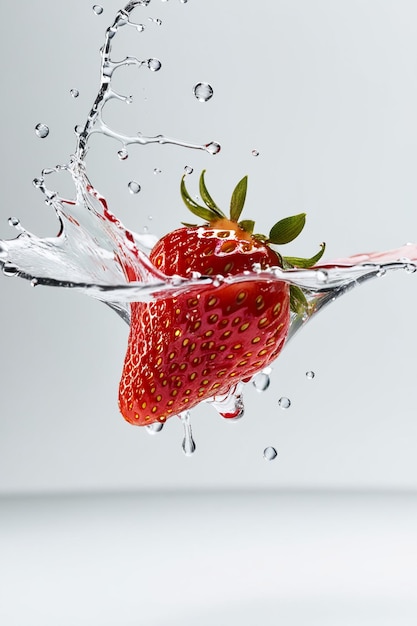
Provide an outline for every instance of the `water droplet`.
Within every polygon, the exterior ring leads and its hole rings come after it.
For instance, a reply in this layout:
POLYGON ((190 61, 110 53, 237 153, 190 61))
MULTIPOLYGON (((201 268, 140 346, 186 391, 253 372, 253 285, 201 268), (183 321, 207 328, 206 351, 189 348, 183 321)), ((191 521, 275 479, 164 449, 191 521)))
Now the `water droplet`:
POLYGON ((20 224, 20 220, 18 218, 14 217, 10 217, 8 220, 9 225, 16 228, 19 228, 20 224))
POLYGON ((143 32, 145 30, 145 26, 142 24, 136 24, 136 30, 139 32, 143 32))
POLYGON ((188 2, 188 0, 179 0, 181 1, 179 2, 184 4, 188 2))
POLYGON ((210 84, 202 82, 195 85, 193 89, 194 94, 197 100, 201 102, 206 102, 212 98, 214 91, 210 84))
POLYGON ((281 397, 278 402, 278 405, 283 409, 287 409, 291 406, 291 402, 289 398, 285 397, 281 397))
POLYGON ((133 194, 137 194, 141 190, 141 186, 135 181, 130 181, 128 184, 128 188, 130 193, 133 194))
POLYGON ((268 447, 264 449, 263 455, 266 461, 271 461, 275 459, 276 459, 278 453, 277 452, 275 448, 271 446, 268 447))
POLYGON ((162 24, 162 20, 158 18, 149 17, 148 20, 154 23, 159 26, 163 25, 162 24))
POLYGON ((83 126, 79 124, 75 126, 74 131, 77 135, 80 135, 83 131, 83 126))
POLYGON ((252 156, 256 157, 259 156, 259 151, 255 149, 253 150, 252 151, 252 156))
POLYGON ((4 275, 8 277, 13 277, 18 275, 18 268, 10 262, 5 262, 2 269, 4 275))
POLYGON ((267 390, 270 385, 270 379, 269 375, 263 372, 259 372, 261 373, 256 374, 252 382, 255 388, 258 392, 262 392, 267 390))
POLYGON ((191 426, 190 419, 190 411, 186 411, 179 414, 179 416, 182 422, 184 430, 184 437, 182 445, 183 451, 186 456, 191 456, 195 452, 196 448, 195 443, 193 439, 191 426))
POLYGON ((32 182, 33 186, 37 188, 41 188, 44 182, 44 179, 42 178, 35 178, 32 182))
POLYGON ((97 15, 101 15, 103 12, 103 7, 100 5, 93 5, 92 10, 93 8, 93 12, 97 15))
POLYGON ((185 166, 184 169, 184 173, 188 175, 192 174, 193 172, 193 168, 190 166, 185 166))
POLYGON ((128 152, 126 148, 124 148, 117 152, 119 159, 123 161, 127 159, 129 155, 128 156, 128 152))
POLYGON ((153 220, 153 216, 152 215, 148 215, 148 220, 151 220, 149 221, 153 220))
POLYGON ((220 144, 216 142, 210 142, 210 143, 205 145, 206 150, 211 154, 214 155, 218 154, 220 152, 221 148, 220 144))
POLYGON ((376 275, 378 277, 382 277, 386 275, 386 269, 383 267, 381 267, 378 271, 376 275))
POLYGON ((46 124, 40 123, 38 123, 35 127, 35 132, 38 137, 42 138, 46 138, 49 134, 49 128, 46 124))
POLYGON ((412 263, 407 263, 406 267, 405 265, 405 270, 406 272, 411 274, 416 272, 417 271, 417 267, 416 264, 412 263))
POLYGON ((160 70, 162 66, 161 61, 155 58, 151 58, 147 60, 147 65, 150 70, 155 72, 160 70))
POLYGON ((79 90, 74 88, 70 90, 70 95, 74 98, 78 98, 79 96, 79 90))
POLYGON ((164 424, 160 422, 154 422, 153 424, 146 426, 146 428, 147 432, 151 435, 154 435, 162 431, 164 424))
POLYGON ((37 278, 33 278, 30 282, 31 287, 35 287, 37 286, 39 282, 37 278))
POLYGON ((153 175, 158 175, 162 173, 162 172, 163 171, 158 168, 154 168, 153 173, 155 174, 153 175))
POLYGON ((315 376, 315 372, 313 371, 307 371, 306 374, 307 379, 313 379, 315 376))

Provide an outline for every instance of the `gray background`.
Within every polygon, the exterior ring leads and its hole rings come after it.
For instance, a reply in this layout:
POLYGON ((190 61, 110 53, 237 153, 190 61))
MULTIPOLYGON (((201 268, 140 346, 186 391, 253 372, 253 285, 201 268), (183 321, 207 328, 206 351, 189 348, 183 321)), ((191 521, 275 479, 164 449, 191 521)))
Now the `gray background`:
MULTIPOLYGON (((110 119, 147 134, 163 133, 201 144, 216 138, 223 149, 217 157, 168 146, 137 147, 124 164, 116 158, 117 145, 104 139, 93 144, 89 160, 89 175, 127 225, 139 232, 146 226, 159 236, 187 218, 178 193, 178 181, 186 164, 196 169, 189 181, 197 187, 197 173, 205 166, 213 196, 225 205, 236 180, 248 172, 250 184, 246 211, 263 231, 280 217, 304 210, 308 212, 308 227, 290 252, 312 254, 321 240, 328 242, 327 258, 375 249, 384 250, 416 239, 417 83, 417 9, 414 1, 312 1, 244 2, 154 0, 144 13, 145 33, 128 33, 126 47, 131 55, 160 58, 164 66, 159 73, 133 70, 117 79, 116 87, 136 95, 137 109, 120 104, 108 113, 110 119), (213 100, 203 105, 192 96, 192 86, 206 80, 215 88, 213 100), (130 196, 126 184, 133 178, 142 184, 141 194, 130 196), (146 20, 148 16, 162 18, 161 28, 146 20)), ((327 309, 290 344, 274 366, 272 387, 263 395, 248 387, 246 417, 237 424, 223 423, 208 406, 195 409, 193 423, 198 452, 189 460, 181 452, 181 424, 172 419, 158 438, 125 424, 117 410, 117 390, 128 330, 115 314, 99 303, 73 293, 45 288, 32 289, 22 281, 0 277, 1 305, 0 489, 1 493, 122 489, 197 488, 416 488, 415 356, 417 336, 413 318, 417 302, 416 277, 395 274, 361 288, 327 309), (280 453, 275 463, 266 463, 261 454, 266 445, 274 445, 280 453), (293 400, 289 411, 279 410, 277 401, 282 394, 293 400), (305 378, 307 369, 317 372, 314 381, 305 378)), ((105 28, 122 3, 106 0, 99 18, 85 1, 60 3, 44 0, 2 6, 7 19, 0 43, 2 63, 2 193, 0 237, 14 237, 6 218, 16 214, 28 229, 40 235, 55 235, 56 221, 31 182, 41 169, 66 160, 74 147, 73 127, 84 120, 97 91, 100 48, 105 28), (33 127, 42 120, 52 130, 46 140, 37 139, 33 127), (81 96, 74 101, 68 90, 78 87, 81 96)))

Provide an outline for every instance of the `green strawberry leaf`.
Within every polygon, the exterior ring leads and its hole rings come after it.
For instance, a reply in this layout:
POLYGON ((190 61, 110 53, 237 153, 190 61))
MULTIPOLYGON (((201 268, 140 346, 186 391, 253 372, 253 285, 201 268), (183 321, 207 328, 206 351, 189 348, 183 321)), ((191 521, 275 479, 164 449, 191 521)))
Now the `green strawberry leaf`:
POLYGON ((181 222, 182 225, 186 227, 192 227, 190 228, 198 227, 198 225, 196 224, 189 223, 185 222, 181 222))
POLYGON ((307 268, 311 268, 320 260, 324 253, 326 247, 324 242, 320 244, 320 250, 317 254, 312 257, 308 259, 295 257, 288 257, 286 255, 283 259, 286 265, 290 267, 307 268))
POLYGON ((241 229, 250 234, 252 234, 254 229, 255 223, 253 220, 244 220, 240 222, 239 221, 238 225, 241 229))
POLYGON ((295 285, 290 285, 290 307, 291 311, 292 311, 298 315, 303 315, 307 312, 308 308, 308 303, 306 298, 301 288, 295 285))
POLYGON ((202 170, 199 181, 199 187, 200 195, 202 199, 208 208, 212 210, 219 218, 224 218, 226 217, 219 207, 216 204, 209 193, 206 186, 204 177, 206 170, 202 170))
POLYGON ((248 177, 244 176, 239 182, 236 186, 232 194, 230 208, 230 216, 231 220, 236 222, 238 221, 243 209, 246 197, 248 177))
POLYGON ((276 223, 271 229, 269 235, 269 242, 274 244, 281 245, 288 243, 295 239, 300 234, 304 227, 306 215, 304 212, 299 214, 285 218, 276 223))
POLYGON ((216 220, 220 217, 216 212, 209 208, 200 205, 191 197, 186 188, 185 183, 185 174, 181 180, 181 184, 180 188, 181 196, 184 202, 187 207, 193 214, 210 223, 211 222, 216 220))

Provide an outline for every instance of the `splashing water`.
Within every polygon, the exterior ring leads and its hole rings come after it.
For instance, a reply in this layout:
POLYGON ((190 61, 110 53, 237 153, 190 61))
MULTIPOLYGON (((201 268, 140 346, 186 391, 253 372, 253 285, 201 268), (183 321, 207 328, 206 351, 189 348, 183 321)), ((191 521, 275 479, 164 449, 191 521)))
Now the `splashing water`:
MULTIPOLYGON (((208 284, 214 289, 225 284, 253 281, 283 281, 302 288, 308 302, 308 310, 302 314, 292 314, 288 340, 325 306, 361 283, 399 269, 413 275, 417 269, 417 245, 409 244, 389 252, 364 254, 331 261, 309 270, 297 269, 287 270, 277 267, 223 277, 208 277, 195 274, 191 278, 167 277, 150 263, 147 253, 157 241, 153 235, 146 233, 140 235, 127 229, 110 210, 105 199, 89 181, 85 163, 90 137, 98 133, 119 142, 119 159, 128 159, 128 147, 132 145, 171 144, 187 149, 203 151, 216 156, 222 147, 216 140, 199 144, 168 137, 164 135, 146 136, 139 132, 131 136, 117 132, 104 121, 103 110, 109 101, 118 100, 130 103, 132 98, 117 93, 112 86, 112 78, 118 69, 130 66, 156 72, 163 66, 160 59, 129 56, 119 62, 112 59, 112 44, 121 28, 133 28, 140 33, 144 27, 130 19, 135 8, 146 8, 151 0, 130 1, 118 14, 107 29, 101 55, 101 73, 100 88, 84 125, 76 127, 77 139, 75 152, 66 164, 43 170, 41 176, 32 182, 44 196, 45 202, 54 209, 59 221, 59 232, 55 237, 40 238, 26 230, 15 217, 9 222, 19 233, 15 239, 0 242, 0 266, 5 276, 28 279, 34 285, 45 285, 76 290, 102 301, 113 309, 129 324, 130 302, 155 300, 185 292, 196 293, 208 284), (72 178, 75 194, 73 199, 61 197, 46 181, 59 171, 72 178), (128 277, 134 275, 137 279, 131 283, 128 277)), ((243 384, 239 383, 226 395, 214 397, 208 401, 224 418, 235 420, 244 414, 242 394, 243 384)), ((180 415, 185 430, 184 447, 186 454, 192 454, 195 448, 191 432, 189 413, 180 415)), ((269 373, 259 373, 252 382, 258 391, 264 391, 269 385, 269 373)), ((199 84, 195 94, 198 99, 208 100, 214 94, 210 85, 199 84)), ((38 124, 35 130, 39 137, 46 137, 50 129, 44 124, 38 124)), ((127 187, 132 194, 140 192, 140 185, 132 180, 127 187)), ((291 401, 281 397, 280 406, 287 409, 291 401)), ((193 168, 185 165, 184 172, 191 175, 193 168)), ((94 5, 94 12, 100 14, 103 8, 94 5)), ((70 90, 74 98, 78 90, 70 90)), ((149 427, 151 434, 158 431, 149 427)), ((160 175, 159 167, 153 172, 160 175)), ((254 157, 260 153, 253 150, 254 157)))

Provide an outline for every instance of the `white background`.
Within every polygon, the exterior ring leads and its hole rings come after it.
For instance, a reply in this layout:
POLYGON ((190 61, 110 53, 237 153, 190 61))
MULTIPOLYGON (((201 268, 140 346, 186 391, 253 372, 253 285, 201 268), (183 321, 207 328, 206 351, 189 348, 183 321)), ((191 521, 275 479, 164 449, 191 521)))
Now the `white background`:
MULTIPOLYGON (((133 70, 124 77, 140 108, 133 110, 121 104, 108 117, 146 134, 162 133, 196 143, 219 140, 223 151, 216 157, 169 146, 137 147, 124 164, 117 159, 118 146, 106 139, 91 144, 89 175, 127 225, 139 232, 146 226, 160 236, 187 218, 177 189, 184 165, 195 167, 189 183, 196 191, 198 171, 207 167, 207 180, 217 201, 225 206, 235 182, 248 172, 250 186, 245 217, 255 217, 261 232, 283 216, 306 210, 308 226, 290 252, 313 255, 322 239, 328 243, 327 258, 371 250, 386 250, 416 240, 417 92, 417 9, 414 2, 402 0, 345 1, 321 0, 239 2, 235 0, 191 0, 187 3, 153 1, 140 19, 147 26, 143 34, 128 33, 128 54, 162 59, 160 73, 133 70), (191 90, 199 81, 210 81, 215 95, 208 103, 198 103, 191 90), (129 195, 126 184, 135 178, 143 187, 137 196, 129 195), (148 16, 162 18, 161 27, 147 20, 148 16)), ((245 418, 236 424, 224 423, 208 406, 194 410, 193 427, 198 450, 192 459, 183 457, 181 423, 172 419, 158 438, 127 425, 117 411, 117 392, 128 329, 109 308, 74 293, 44 288, 32 289, 22 281, 0 277, 1 302, 0 489, 1 493, 171 488, 417 488, 415 380, 417 277, 395 274, 360 288, 325 310, 285 350, 275 365, 270 389, 263 394, 247 389, 245 418), (276 461, 266 464, 261 453, 270 444, 280 452, 276 461), (279 410, 277 402, 283 394, 293 401, 289 411, 279 410), (306 370, 315 370, 315 380, 306 380, 306 370)), ((99 48, 120 2, 103 0, 104 14, 96 16, 87 2, 43 2, 3 4, 4 26, 0 43, 2 63, 2 190, 0 237, 15 236, 6 219, 14 214, 28 229, 40 235, 55 235, 57 222, 31 183, 43 168, 65 161, 75 146, 73 127, 84 121, 98 88, 99 48), (50 136, 43 141, 33 131, 39 121, 50 125, 50 136), (81 92, 77 100, 68 93, 74 87, 81 92)))

